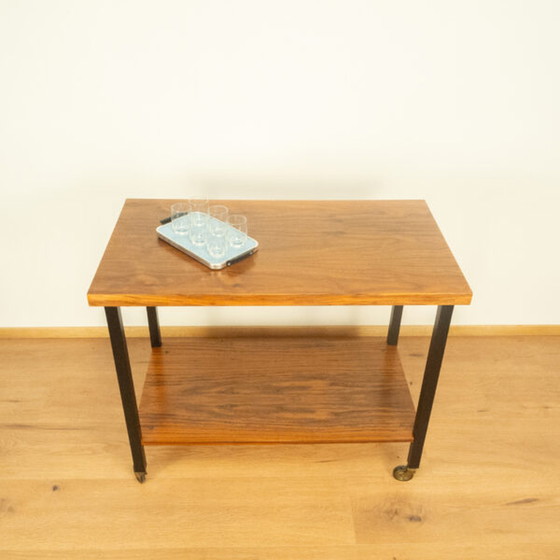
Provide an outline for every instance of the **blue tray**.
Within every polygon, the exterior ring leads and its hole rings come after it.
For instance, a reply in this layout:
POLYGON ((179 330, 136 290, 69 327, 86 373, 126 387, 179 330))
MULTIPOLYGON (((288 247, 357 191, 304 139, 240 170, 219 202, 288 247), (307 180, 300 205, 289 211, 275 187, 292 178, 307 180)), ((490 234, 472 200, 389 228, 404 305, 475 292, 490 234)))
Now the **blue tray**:
MULTIPOLYGON (((228 245, 225 256, 221 257, 212 257, 205 246, 197 246, 192 243, 188 234, 177 234, 172 228, 171 223, 167 223, 156 228, 159 238, 201 263, 214 270, 222 269, 235 263, 251 255, 257 251, 259 245, 256 240, 248 236, 243 247, 235 248, 228 245)), ((229 224, 225 224, 226 228, 234 229, 229 224)), ((220 221, 212 217, 208 217, 209 220, 220 221)))

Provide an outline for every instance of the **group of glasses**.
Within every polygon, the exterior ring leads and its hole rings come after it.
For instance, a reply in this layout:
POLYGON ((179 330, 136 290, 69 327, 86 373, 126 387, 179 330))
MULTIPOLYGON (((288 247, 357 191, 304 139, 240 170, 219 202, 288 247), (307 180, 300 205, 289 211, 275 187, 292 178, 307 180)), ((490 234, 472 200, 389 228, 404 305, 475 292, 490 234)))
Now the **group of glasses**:
POLYGON ((183 202, 177 202, 171 206, 171 226, 176 235, 187 236, 194 247, 205 248, 212 257, 218 258, 223 257, 227 254, 229 247, 239 249, 243 247, 247 240, 247 218, 240 214, 230 214, 226 206, 218 204, 211 204, 205 199, 193 199, 183 202))

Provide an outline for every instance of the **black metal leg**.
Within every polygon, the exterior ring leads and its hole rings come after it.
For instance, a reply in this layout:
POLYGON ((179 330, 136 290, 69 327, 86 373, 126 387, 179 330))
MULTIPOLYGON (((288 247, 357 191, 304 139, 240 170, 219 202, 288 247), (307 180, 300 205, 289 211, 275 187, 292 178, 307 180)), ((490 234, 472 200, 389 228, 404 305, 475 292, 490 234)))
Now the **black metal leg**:
POLYGON ((144 482, 146 474, 146 459, 143 446, 141 442, 141 431, 138 410, 126 339, 119 307, 105 307, 106 314, 114 360, 125 418, 133 461, 134 472, 139 482, 144 482))
POLYGON ((158 315, 156 307, 147 307, 147 313, 151 345, 153 347, 161 347, 162 343, 161 338, 158 315))
POLYGON ((403 306, 393 306, 390 319, 387 341, 387 345, 397 345, 398 341, 401 323, 403 311, 403 306))
POLYGON ((442 363, 453 310, 454 306, 439 306, 435 322, 426 364, 413 430, 414 439, 410 446, 407 465, 396 467, 393 475, 399 480, 411 480, 415 470, 419 467, 433 404, 442 363))

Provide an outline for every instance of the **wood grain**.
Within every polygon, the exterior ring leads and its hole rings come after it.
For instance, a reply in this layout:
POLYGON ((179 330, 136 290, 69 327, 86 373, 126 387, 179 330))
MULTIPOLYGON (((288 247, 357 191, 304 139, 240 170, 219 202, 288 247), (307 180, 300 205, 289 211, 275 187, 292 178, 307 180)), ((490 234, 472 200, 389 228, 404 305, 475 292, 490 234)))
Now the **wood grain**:
MULTIPOLYGON (((557 560, 560 549, 560 490, 557 479, 560 450, 559 336, 455 337, 449 340, 421 469, 410 483, 399 483, 390 476, 392 468, 406 459, 407 443, 250 446, 150 446, 147 450, 149 472, 146 484, 138 485, 131 471, 129 449, 109 345, 102 339, 0 340, 0 557, 4 560, 181 560, 330 560, 455 559, 557 560)), ((417 393, 429 340, 419 337, 401 337, 398 350, 413 393, 417 393)), ((139 388, 151 353, 148 339, 130 339, 130 353, 139 388)))
POLYGON ((207 339, 203 338, 175 339, 154 350, 146 378, 140 409, 144 444, 227 443, 333 443, 391 441, 411 441, 414 410, 395 347, 388 347, 383 340, 366 337, 353 338, 343 337, 243 337, 207 339))
POLYGON ((365 545, 340 545, 336 546, 322 545, 294 546, 286 545, 272 546, 222 547, 217 546, 173 548, 168 547, 155 549, 139 548, 135 549, 83 550, 49 550, 46 557, 45 551, 26 550, 25 552, 9 551, 3 556, 4 560, 145 560, 148 553, 150 560, 321 560, 396 560, 403 559, 440 560, 444 558, 452 558, 458 560, 471 560, 475 558, 518 560, 551 560, 557 558, 558 548, 555 544, 529 543, 510 543, 504 542, 499 544, 472 542, 461 544, 443 542, 440 538, 439 542, 416 543, 402 542, 365 545))
MULTIPOLYGON (((451 325, 449 336, 473 337, 518 336, 560 336, 560 325, 451 325)), ((0 328, 0 339, 47 338, 59 339, 70 338, 108 338, 108 328, 104 327, 36 327, 0 328)), ((207 336, 211 337, 244 336, 252 336, 269 332, 276 335, 280 329, 286 332, 286 327, 262 326, 161 326, 161 333, 164 338, 175 337, 207 336)), ((387 332, 387 325, 356 325, 335 327, 339 336, 385 336, 387 332)), ((300 326, 287 328, 295 336, 309 335, 320 336, 332 332, 333 326, 300 326)), ((430 336, 434 325, 401 325, 400 336, 430 336)), ((125 326, 126 338, 145 338, 148 334, 148 327, 134 326, 125 326)))
POLYGON ((471 291, 424 201, 222 201, 232 212, 247 214, 250 234, 260 242, 259 252, 249 258, 221 271, 212 271, 158 239, 155 230, 160 218, 168 215, 172 200, 131 199, 126 202, 88 293, 89 305, 100 306, 264 305, 319 305, 468 304, 471 300, 471 291))

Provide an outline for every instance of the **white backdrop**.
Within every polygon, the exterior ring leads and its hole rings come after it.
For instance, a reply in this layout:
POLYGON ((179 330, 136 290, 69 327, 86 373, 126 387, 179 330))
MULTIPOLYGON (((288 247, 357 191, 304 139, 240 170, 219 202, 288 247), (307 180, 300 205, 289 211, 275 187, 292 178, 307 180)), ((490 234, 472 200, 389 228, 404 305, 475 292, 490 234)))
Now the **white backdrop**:
MULTIPOLYGON (((560 80, 558 71, 560 4, 555 0, 509 1, 323 0, 0 0, 0 151, 1 224, 0 327, 104 325, 102 310, 87 307, 86 292, 125 197, 184 197, 204 193, 217 198, 426 198, 475 293, 472 306, 456 309, 455 324, 560 324, 560 260, 558 256, 560 193, 560 80)), ((389 309, 360 308, 280 308, 161 310, 162 324, 240 324, 381 323, 387 320, 389 309)), ((409 310, 405 323, 432 322, 433 308, 409 310)), ((145 324, 143 313, 127 309, 125 318, 129 324, 145 324)))

